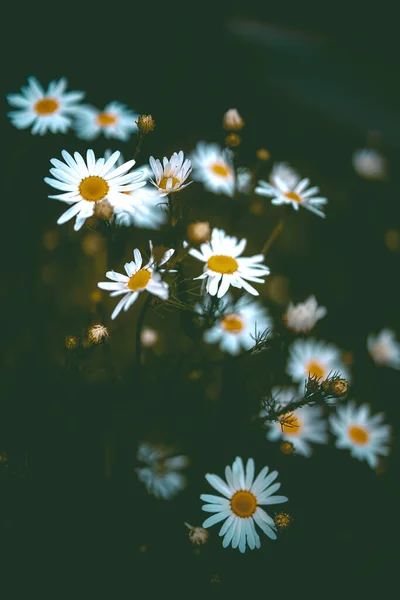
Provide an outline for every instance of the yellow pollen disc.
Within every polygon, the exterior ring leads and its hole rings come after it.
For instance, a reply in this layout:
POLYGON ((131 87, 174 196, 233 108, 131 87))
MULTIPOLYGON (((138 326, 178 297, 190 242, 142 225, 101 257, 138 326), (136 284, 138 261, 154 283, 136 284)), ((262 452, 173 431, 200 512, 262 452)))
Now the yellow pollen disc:
POLYGON ((104 112, 99 114, 96 118, 97 122, 100 126, 104 127, 115 124, 117 120, 116 116, 110 113, 104 112))
POLYGON ((286 435, 298 435, 301 429, 301 424, 298 418, 293 414, 288 414, 281 417, 281 428, 282 432, 286 435))
POLYGON ((151 274, 148 269, 141 269, 136 273, 131 276, 128 283, 128 288, 132 291, 136 291, 144 289, 150 280, 151 274))
POLYGON ((221 327, 230 333, 234 333, 235 334, 240 332, 244 327, 243 321, 239 315, 234 314, 230 314, 225 317, 221 322, 221 327))
POLYGON ((166 190, 167 183, 169 179, 172 179, 172 190, 178 184, 180 184, 180 180, 178 178, 172 177, 164 177, 160 182, 158 185, 158 187, 163 189, 166 190))
POLYGON ((42 98, 35 103, 34 108, 35 112, 40 115, 46 115, 53 114, 59 107, 58 101, 52 98, 42 98))
POLYGON ((82 180, 79 186, 79 192, 83 199, 92 202, 96 202, 105 198, 109 190, 109 186, 107 182, 102 178, 98 176, 89 176, 82 180))
POLYGON ((285 193, 284 196, 290 200, 294 201, 298 203, 302 203, 302 198, 296 193, 292 191, 291 192, 285 193))
POLYGON ((245 491, 241 490, 236 492, 232 497, 230 501, 232 512, 237 516, 242 518, 246 518, 252 516, 256 510, 257 506, 257 501, 254 495, 249 491, 245 491))
POLYGON ((307 364, 306 369, 308 374, 312 377, 321 378, 325 376, 325 368, 319 363, 315 361, 311 361, 307 364))
POLYGON ((211 166, 211 170, 216 174, 222 177, 227 177, 231 174, 231 170, 228 166, 223 163, 215 163, 211 166))
POLYGON ((368 442, 369 438, 369 434, 368 433, 364 428, 357 426, 352 426, 348 429, 348 433, 352 441, 356 444, 360 445, 364 445, 368 442))
POLYGON ((233 258, 229 256, 221 255, 215 255, 208 258, 207 265, 210 270, 223 274, 231 274, 235 273, 238 269, 238 265, 237 261, 233 258))

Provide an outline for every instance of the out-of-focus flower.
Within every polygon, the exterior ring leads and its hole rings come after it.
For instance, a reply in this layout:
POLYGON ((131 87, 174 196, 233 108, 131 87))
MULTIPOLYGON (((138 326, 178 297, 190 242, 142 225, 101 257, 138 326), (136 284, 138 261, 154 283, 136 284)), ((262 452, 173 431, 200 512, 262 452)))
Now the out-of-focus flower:
POLYGON ((32 126, 31 133, 43 135, 48 131, 55 133, 59 132, 64 133, 72 126, 72 117, 80 108, 78 102, 85 96, 84 92, 66 92, 67 82, 65 78, 50 83, 46 92, 35 77, 28 77, 28 86, 21 88, 21 94, 7 94, 7 100, 10 105, 19 109, 8 113, 13 125, 19 129, 24 129, 32 126))
POLYGON ((224 114, 223 121, 223 126, 225 130, 232 131, 238 131, 243 128, 245 124, 242 118, 237 109, 230 109, 224 114))
POLYGON ((300 391, 303 392, 305 380, 309 377, 318 378, 322 383, 330 374, 337 373, 346 380, 350 382, 350 376, 347 369, 341 360, 339 349, 332 345, 311 338, 306 340, 302 339, 295 340, 290 347, 290 352, 287 367, 287 372, 295 382, 300 383, 300 391))
POLYGON ((154 256, 152 242, 150 241, 151 256, 149 261, 146 265, 142 267, 142 255, 138 249, 133 250, 134 260, 124 265, 126 275, 118 273, 114 271, 107 271, 106 276, 112 282, 99 282, 98 287, 104 290, 110 291, 112 297, 122 295, 123 297, 116 306, 110 318, 115 319, 123 308, 126 312, 136 300, 141 292, 146 291, 166 301, 169 295, 169 287, 167 283, 162 280, 158 268, 169 260, 170 257, 174 254, 175 250, 171 249, 167 251, 161 259, 157 262, 154 256))
POLYGON ((53 166, 50 171, 54 178, 45 177, 45 182, 64 193, 48 196, 72 205, 58 220, 58 224, 64 223, 76 216, 74 231, 79 230, 87 219, 94 215, 96 203, 105 200, 113 207, 115 214, 128 210, 133 211, 135 206, 140 202, 126 194, 145 185, 142 172, 127 173, 136 162, 131 160, 116 168, 114 166, 120 156, 120 152, 114 152, 106 162, 104 158, 96 159, 93 150, 88 149, 86 157, 86 162, 78 152, 74 152, 74 158, 63 149, 62 153, 65 163, 57 159, 50 159, 53 166))
POLYGON ((364 148, 365 149, 360 149, 353 153, 352 163, 356 173, 361 177, 373 180, 385 180, 387 177, 387 160, 379 153, 376 150, 364 148))
POLYGON ((136 468, 136 470, 139 480, 143 482, 149 494, 154 496, 159 499, 171 499, 186 486, 186 478, 180 471, 189 465, 189 460, 187 456, 182 455, 172 456, 174 449, 170 447, 154 445, 146 442, 139 444, 137 455, 137 459, 146 466, 136 468))
POLYGON ((69 350, 73 350, 77 347, 79 343, 79 339, 75 336, 70 335, 66 337, 65 343, 65 347, 69 350))
POLYGON ((260 195, 272 198, 271 202, 275 205, 290 204, 296 211, 301 206, 321 217, 325 217, 324 213, 319 207, 327 203, 327 199, 316 195, 319 191, 319 187, 314 187, 308 188, 310 180, 306 178, 299 181, 299 175, 292 169, 284 164, 278 164, 271 174, 270 180, 271 184, 261 179, 258 183, 259 185, 255 188, 255 192, 260 195))
POLYGON ((143 346, 147 347, 151 347, 156 343, 158 339, 158 335, 157 331, 148 327, 144 327, 141 333, 140 339, 143 346))
POLYGON ((367 348, 376 365, 392 367, 396 369, 400 369, 400 344, 395 339, 395 335, 394 331, 388 329, 384 329, 376 335, 370 333, 367 339, 367 348))
POLYGON ((194 527, 188 523, 184 523, 189 529, 189 538, 192 543, 196 545, 198 545, 203 544, 207 542, 209 536, 209 532, 205 529, 201 527, 194 527))
MULTIPOLYGON (((228 293, 226 297, 227 305, 232 307, 232 312, 228 312, 209 329, 204 334, 204 340, 208 343, 218 343, 221 350, 233 355, 239 354, 242 349, 248 350, 255 345, 255 341, 256 333, 260 333, 272 327, 272 321, 268 315, 267 310, 258 302, 253 300, 246 295, 242 296, 237 303, 233 306, 233 299, 228 293)), ((197 311, 201 310, 200 305, 197 305, 197 311)))
POLYGON ((151 115, 146 115, 142 114, 144 115, 140 115, 137 121, 137 125, 142 134, 146 134, 154 130, 156 125, 155 121, 154 120, 151 115))
POLYGON ((192 181, 184 183, 192 171, 191 161, 188 159, 185 160, 183 150, 178 153, 174 152, 171 158, 163 157, 163 163, 159 160, 151 156, 149 159, 150 166, 154 174, 155 180, 151 179, 151 183, 156 187, 160 196, 164 196, 171 193, 180 191, 192 183, 192 181))
POLYGON ((313 329, 317 322, 326 315, 327 311, 325 307, 319 307, 317 302, 315 296, 311 296, 304 302, 296 305, 290 303, 284 316, 284 320, 288 328, 296 332, 301 332, 306 333, 313 329))
POLYGON ((239 135, 234 133, 232 133, 225 137, 225 144, 230 148, 234 148, 238 147, 241 143, 241 139, 239 135))
POLYGON ((269 160, 271 156, 269 151, 267 149, 263 148, 259 148, 256 153, 256 157, 260 160, 264 161, 268 161, 269 160))
POLYGON ((88 336, 90 341, 94 344, 99 344, 108 339, 109 338, 109 334, 108 330, 103 324, 97 324, 90 327, 88 331, 88 336))
POLYGON ((197 221, 188 225, 187 230, 187 234, 190 241, 198 243, 205 242, 209 240, 211 236, 211 232, 210 223, 206 222, 197 221))
POLYGON ((207 528, 225 520, 218 534, 223 537, 223 547, 225 548, 231 544, 233 548, 239 548, 240 552, 244 553, 247 545, 252 550, 261 546, 261 542, 255 527, 255 523, 271 539, 276 539, 275 526, 273 519, 260 507, 264 505, 273 505, 288 501, 287 497, 273 495, 280 487, 280 483, 273 483, 279 474, 275 470, 268 475, 269 467, 264 467, 255 479, 254 477, 255 467, 253 458, 248 459, 245 469, 241 457, 236 457, 232 467, 227 466, 225 470, 226 481, 213 474, 206 474, 206 478, 209 484, 224 497, 206 494, 201 494, 200 499, 208 503, 202 506, 203 510, 214 514, 203 522, 203 527, 207 528))
POLYGON ((369 405, 365 404, 357 407, 355 402, 351 401, 345 406, 338 406, 336 415, 331 415, 329 419, 332 432, 337 436, 336 445, 339 448, 349 449, 352 456, 360 460, 366 460, 371 468, 376 468, 378 465, 378 455, 387 456, 389 452, 388 444, 390 440, 390 426, 381 424, 384 417, 382 413, 371 416, 369 405))
POLYGON ((249 169, 244 167, 237 168, 236 181, 236 187, 239 192, 246 194, 250 192, 252 181, 252 174, 249 169))
POLYGON ((294 520, 289 513, 281 512, 279 513, 275 513, 274 516, 274 522, 276 527, 281 530, 287 529, 293 521, 294 520))
MULTIPOLYGON (((322 444, 326 443, 328 439, 326 422, 322 418, 322 408, 317 406, 304 406, 292 412, 288 413, 282 415, 279 422, 265 422, 267 429, 267 439, 272 441, 283 440, 291 443, 297 453, 307 457, 311 456, 312 452, 310 442, 322 444)), ((283 408, 289 403, 296 399, 300 399, 298 391, 294 388, 272 388, 272 396, 279 404, 283 408)), ((267 411, 262 410, 259 416, 264 417, 268 415, 267 411)))
POLYGON ((193 179, 202 182, 206 189, 214 193, 222 193, 229 196, 233 196, 235 188, 235 176, 232 164, 231 150, 223 150, 216 144, 199 141, 191 157, 193 168, 193 179))
POLYGON ((75 126, 76 132, 78 137, 86 140, 93 140, 102 133, 106 138, 114 138, 123 141, 127 141, 133 132, 138 131, 137 120, 139 115, 130 110, 123 104, 119 102, 110 102, 102 111, 92 106, 88 105, 82 106, 76 114, 75 126))
POLYGON ((192 256, 205 263, 203 274, 194 279, 207 279, 206 288, 207 292, 213 296, 223 297, 231 285, 237 288, 242 288, 254 295, 259 295, 256 289, 250 285, 248 281, 264 283, 263 277, 267 276, 270 271, 268 267, 260 264, 264 259, 264 255, 260 254, 245 258, 239 258, 240 254, 244 251, 247 241, 243 238, 239 243, 236 237, 226 235, 224 230, 213 228, 211 237, 211 241, 200 245, 200 250, 192 248, 188 251, 192 256))

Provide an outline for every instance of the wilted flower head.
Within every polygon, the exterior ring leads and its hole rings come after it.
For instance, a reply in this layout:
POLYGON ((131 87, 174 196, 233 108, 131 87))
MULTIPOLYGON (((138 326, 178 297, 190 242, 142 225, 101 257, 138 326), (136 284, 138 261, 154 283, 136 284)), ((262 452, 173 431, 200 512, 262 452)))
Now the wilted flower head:
POLYGON ((387 178, 387 162, 385 158, 375 150, 365 148, 356 151, 353 155, 352 160, 353 166, 357 174, 361 177, 373 180, 383 180, 387 178))
POLYGON ((296 305, 290 303, 284 316, 284 320, 288 328, 296 332, 301 332, 305 333, 310 331, 320 319, 326 315, 327 311, 325 307, 319 307, 315 298, 315 296, 311 296, 304 302, 296 305))
POLYGON ((223 121, 223 126, 225 130, 232 131, 238 131, 242 129, 245 123, 242 118, 237 109, 230 109, 224 114, 223 121))
POLYGON ((241 139, 239 135, 234 133, 232 133, 227 136, 226 135, 225 141, 226 145, 231 148, 235 148, 239 146, 241 143, 241 139))
POLYGON ((290 514, 283 512, 279 512, 281 513, 275 513, 274 517, 274 521, 275 525, 278 529, 286 529, 293 521, 293 519, 290 514))
POLYGON ((144 114, 139 116, 137 123, 138 127, 141 132, 141 133, 146 134, 154 130, 156 125, 154 120, 151 115, 144 115, 144 114))
POLYGON ((103 325, 101 324, 96 324, 89 328, 88 333, 89 340, 94 344, 99 344, 108 339, 109 335, 108 329, 103 325))
POLYGON ((77 347, 79 343, 79 339, 75 336, 69 335, 68 337, 67 335, 65 342, 65 346, 68 350, 72 350, 76 348, 77 347))
POLYGON ((198 545, 203 544, 207 542, 209 536, 209 532, 205 529, 202 527, 194 527, 188 523, 185 522, 186 527, 188 527, 190 531, 189 532, 189 538, 192 543, 196 545, 198 545))

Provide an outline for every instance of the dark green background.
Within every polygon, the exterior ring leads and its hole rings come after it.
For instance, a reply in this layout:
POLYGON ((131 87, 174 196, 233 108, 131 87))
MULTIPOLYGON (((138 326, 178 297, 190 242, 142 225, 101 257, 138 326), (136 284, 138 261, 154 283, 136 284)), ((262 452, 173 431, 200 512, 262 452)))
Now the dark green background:
MULTIPOLYGON (((174 363, 175 344, 142 388, 126 356, 120 357, 123 386, 89 368, 84 378, 64 368, 64 336, 78 333, 97 317, 87 309, 74 307, 67 294, 86 272, 80 264, 79 235, 64 225, 55 259, 44 250, 42 239, 61 213, 44 182, 50 158, 59 156, 61 148, 84 151, 87 145, 70 134, 40 137, 15 129, 3 118, 3 252, 1 356, 0 450, 8 453, 8 466, 0 465, 1 542, 9 599, 37 589, 58 599, 67 588, 71 597, 134 597, 138 593, 185 590, 188 596, 197 592, 278 594, 355 595, 364 598, 389 585, 396 567, 398 450, 395 444, 380 476, 332 445, 315 449, 313 458, 283 457, 278 444, 266 443, 262 430, 247 420, 257 409, 261 389, 268 381, 268 370, 261 357, 256 370, 229 364, 222 372, 223 392, 212 413, 201 384, 187 382, 174 363), (202 522, 199 494, 209 491, 204 472, 221 472, 238 454, 279 469, 282 490, 291 500, 285 507, 295 518, 292 528, 275 544, 264 537, 261 551, 241 554, 221 547, 214 527, 210 542, 194 555, 182 522, 202 522), (134 473, 137 440, 158 437, 178 444, 191 458, 188 490, 171 503, 158 502, 147 495, 134 473), (114 433, 114 461, 112 477, 104 479, 104 439, 110 429, 114 433), (54 285, 44 284, 41 268, 55 260, 57 274, 54 285), (210 582, 216 573, 220 583, 210 582)), ((158 126, 142 152, 162 156, 181 148, 188 153, 199 139, 222 142, 221 116, 228 108, 236 106, 246 119, 242 160, 251 166, 256 147, 266 146, 275 161, 286 160, 317 183, 329 201, 326 221, 304 211, 271 250, 268 262, 272 272, 290 279, 290 296, 298 302, 312 293, 329 310, 316 335, 354 353, 352 397, 383 411, 397 433, 399 372, 374 367, 364 345, 368 333, 386 327, 399 331, 398 271, 399 255, 385 247, 384 232, 399 228, 399 104, 397 24, 383 2, 370 13, 365 5, 261 4, 252 1, 227 3, 72 5, 8 6, 3 56, 6 67, 1 94, 17 92, 31 74, 44 83, 66 75, 71 89, 86 91, 88 101, 99 107, 114 99, 155 117, 158 126), (388 157, 392 176, 388 182, 369 182, 356 177, 351 166, 352 152, 366 143, 368 129, 380 132, 379 147, 388 157)), ((241 213, 232 233, 249 236, 249 248, 255 251, 277 222, 279 213, 269 209, 262 221, 241 213)), ((213 215, 212 224, 223 224, 229 201, 200 195, 194 217, 213 215)), ((134 335, 137 312, 120 324, 112 338, 123 342, 134 335)), ((148 232, 136 232, 131 246, 147 247, 148 232)), ((127 142, 110 145, 128 156, 132 148, 127 142)), ((111 146, 101 139, 94 146, 99 152, 111 146)), ((272 314, 278 318, 282 308, 271 305, 272 314)), ((99 349, 96 365, 105 358, 99 349)), ((127 259, 122 250, 118 265, 127 259)), ((152 325, 162 327, 155 316, 152 325)))

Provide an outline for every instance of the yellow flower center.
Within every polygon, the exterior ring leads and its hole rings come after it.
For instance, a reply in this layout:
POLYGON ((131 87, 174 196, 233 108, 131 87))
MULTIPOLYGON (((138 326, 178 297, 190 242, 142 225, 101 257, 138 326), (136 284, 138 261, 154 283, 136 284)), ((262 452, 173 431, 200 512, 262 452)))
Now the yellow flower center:
POLYGON ((281 426, 282 432, 286 435, 299 435, 301 428, 301 423, 297 417, 293 414, 286 414, 281 417, 281 426))
POLYGON ((235 273, 238 269, 238 265, 237 261, 233 258, 229 256, 223 255, 215 255, 208 258, 207 265, 210 270, 223 274, 231 274, 235 273))
POLYGON ((128 287, 131 291, 135 291, 144 289, 147 285, 151 277, 151 272, 147 269, 141 269, 136 273, 131 276, 128 282, 128 287))
POLYGON ((221 177, 227 177, 231 174, 231 170, 226 164, 222 163, 215 163, 211 166, 211 170, 217 175, 221 177))
POLYGON ((291 192, 285 193, 284 196, 290 200, 299 203, 299 204, 302 203, 302 198, 296 193, 292 191, 291 192))
POLYGON ((107 182, 101 177, 97 176, 89 176, 82 180, 79 186, 79 192, 83 199, 92 202, 96 202, 103 199, 107 194, 109 190, 109 186, 107 182))
POLYGON ((244 322, 240 316, 236 314, 230 314, 225 317, 221 322, 221 327, 225 330, 230 333, 236 334, 243 330, 244 326, 244 322))
POLYGON ((325 368, 319 363, 315 361, 309 361, 306 366, 306 371, 311 377, 322 378, 325 376, 325 368))
POLYGON ((99 114, 96 118, 98 125, 105 127, 115 124, 117 120, 117 117, 110 113, 104 112, 99 114))
POLYGON ((359 426, 352 426, 348 428, 348 433, 352 441, 356 444, 360 445, 364 445, 368 442, 369 438, 369 435, 367 431, 363 428, 359 426))
POLYGON ((172 188, 176 188, 174 187, 178 184, 180 184, 180 180, 178 178, 172 177, 164 177, 160 182, 158 185, 158 187, 163 189, 166 190, 168 179, 172 179, 172 188))
POLYGON ((35 103, 34 108, 35 112, 40 115, 48 115, 54 113, 59 107, 58 101, 52 98, 42 98, 35 103))
POLYGON ((252 516, 256 510, 257 506, 257 502, 256 498, 250 491, 246 491, 240 490, 235 493, 232 497, 230 501, 231 509, 235 515, 242 518, 246 518, 252 516))

